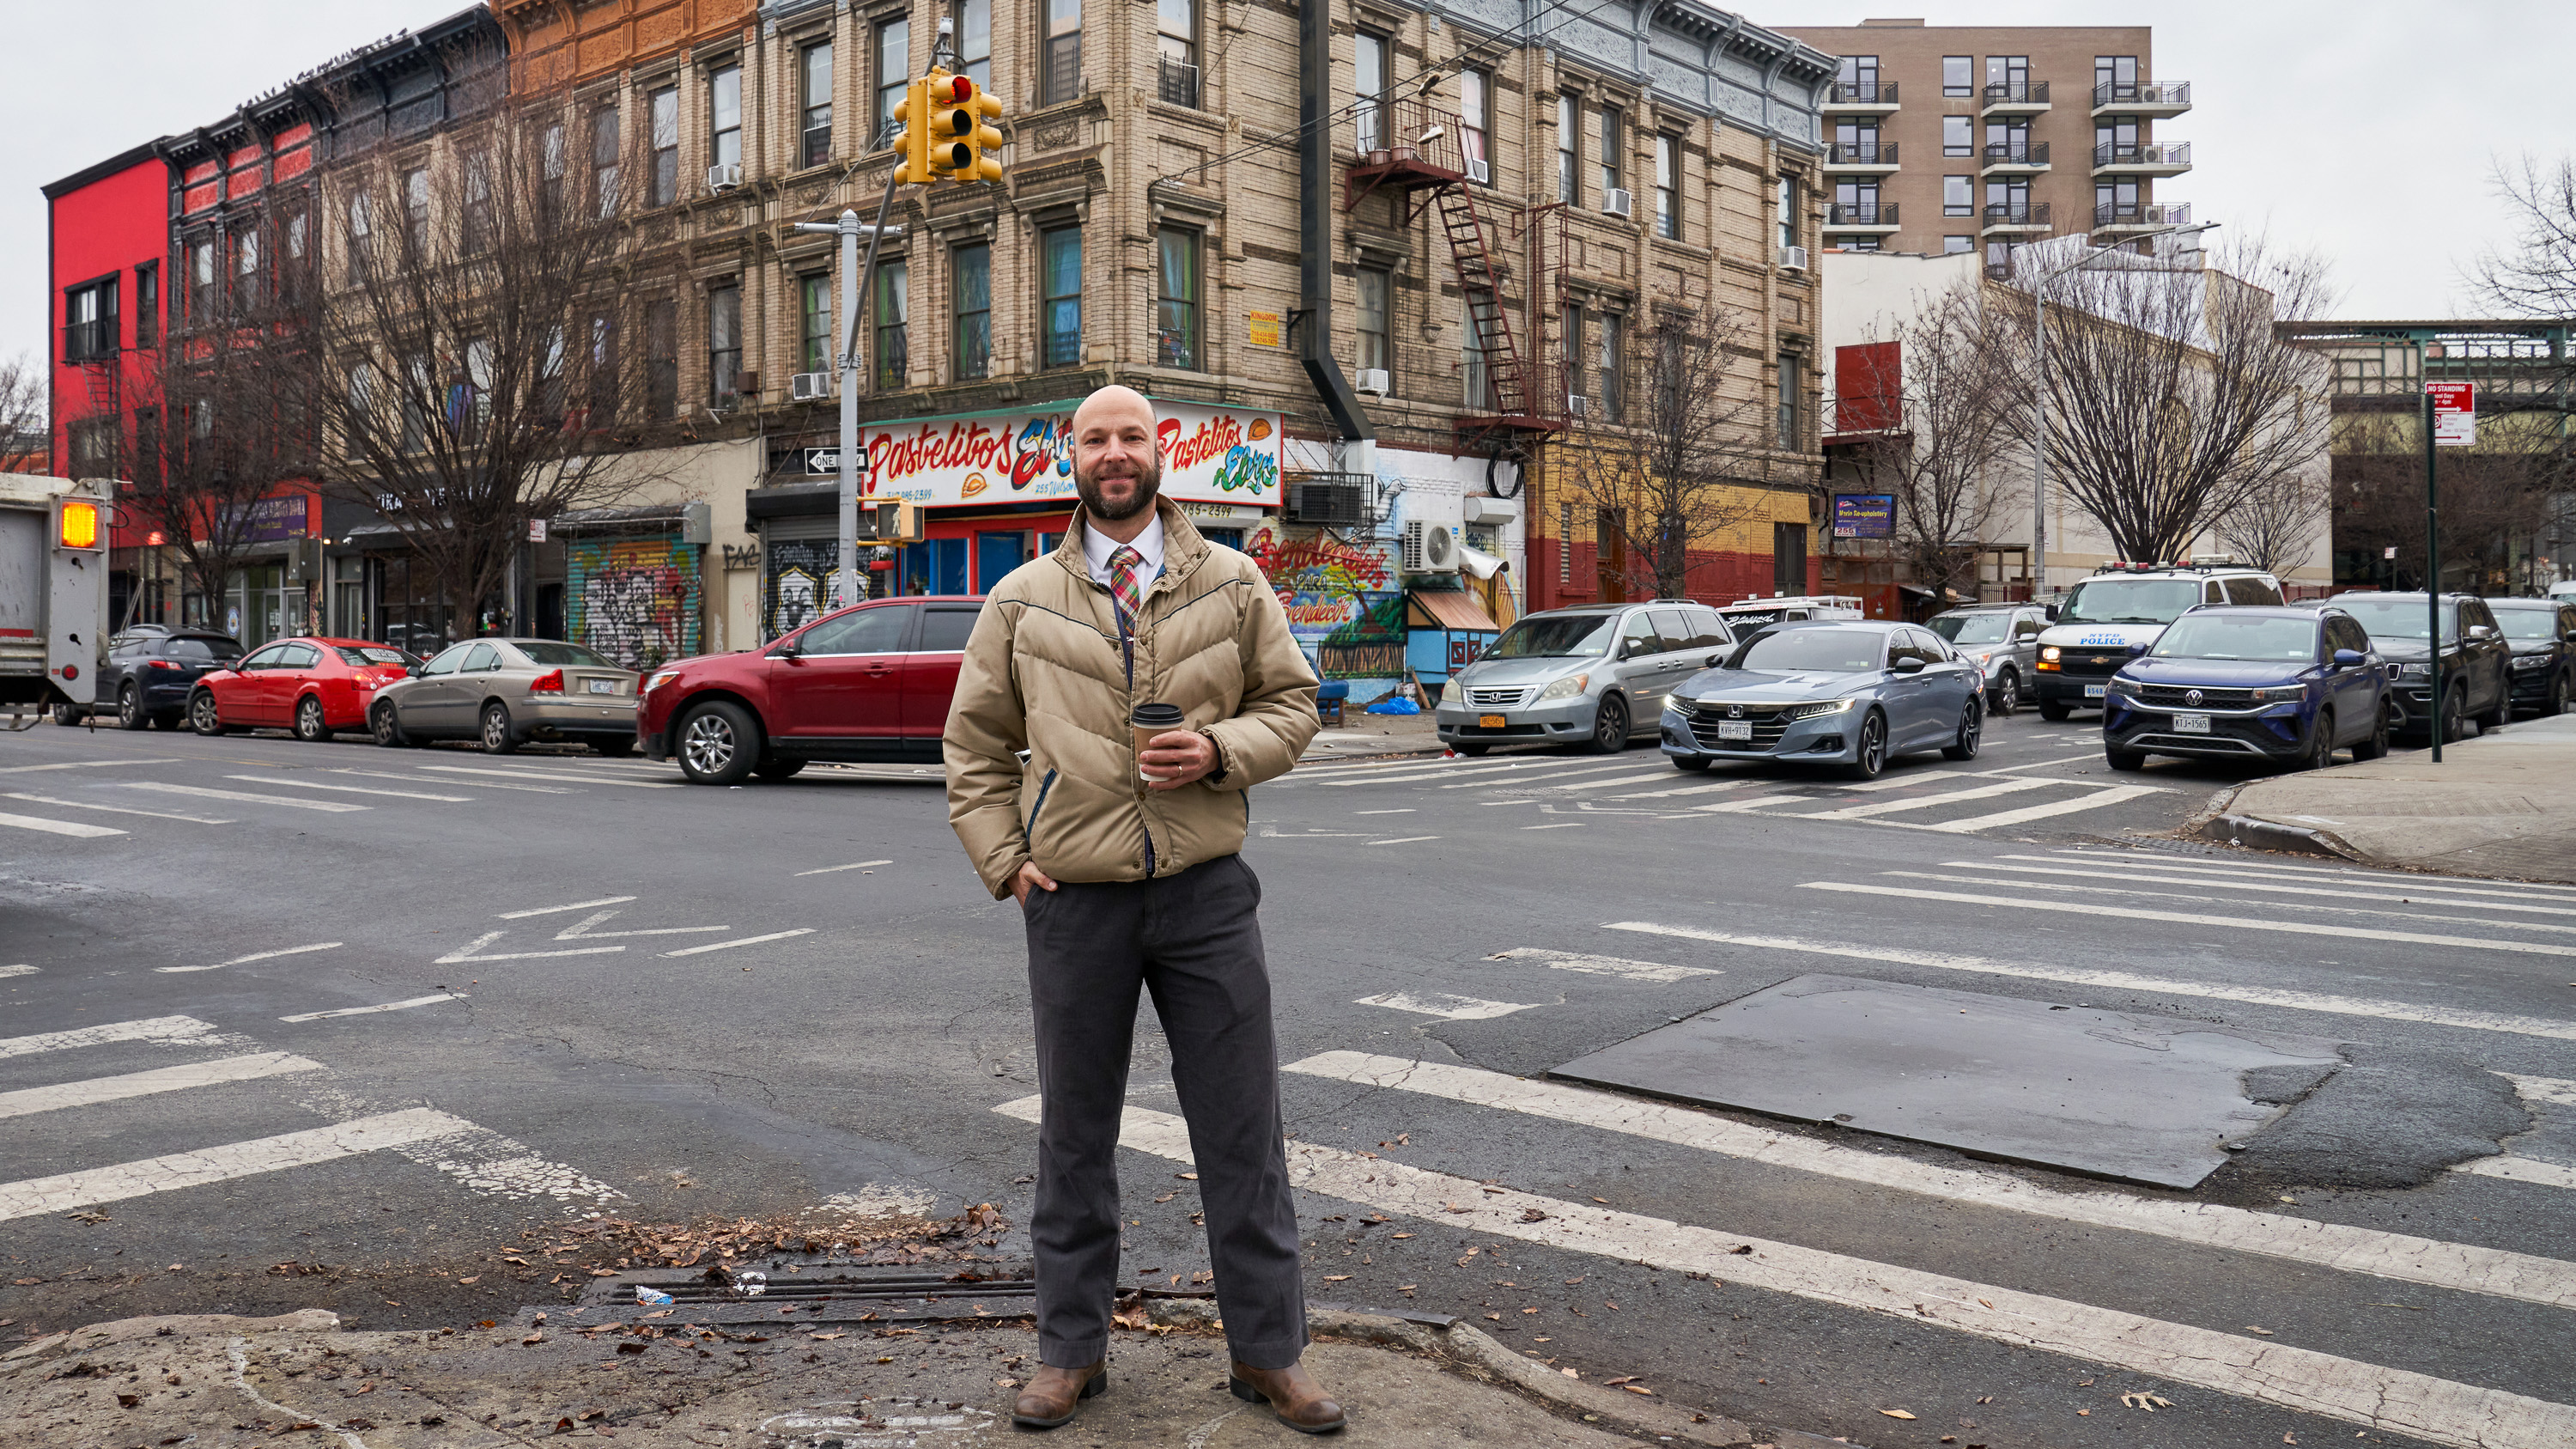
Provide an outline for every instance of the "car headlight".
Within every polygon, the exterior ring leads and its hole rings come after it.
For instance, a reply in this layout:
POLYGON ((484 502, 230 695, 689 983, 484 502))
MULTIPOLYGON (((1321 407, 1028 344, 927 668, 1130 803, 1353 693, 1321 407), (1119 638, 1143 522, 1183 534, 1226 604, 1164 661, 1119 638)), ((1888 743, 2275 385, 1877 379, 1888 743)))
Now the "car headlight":
POLYGON ((657 672, 648 677, 640 693, 647 693, 676 678, 679 672, 675 670, 666 670, 657 672))
POLYGON ((2305 699, 2306 687, 2302 683, 2253 689, 2249 692, 2252 702, 2258 704, 2279 703, 2305 699))
POLYGON ((1589 674, 1585 673, 1562 678, 1549 684, 1538 694, 1536 702, 1542 703, 1580 696, 1588 688, 1589 674))
POLYGON ((2042 661, 2054 663, 2061 659, 2062 651, 2059 646, 2046 646, 2040 650, 2039 657, 2042 661))
POLYGON ((1861 702, 1857 695, 1840 699, 1794 706, 1784 713, 1788 720, 1799 720, 1847 712, 1853 709, 1861 702))
POLYGON ((2430 664, 2425 662, 2403 663, 2400 673, 2402 678, 2430 678, 2430 664))
POLYGON ((2547 655, 2535 655, 2513 659, 2510 666, 2516 670, 2535 669, 2543 667, 2551 662, 2547 655))
POLYGON ((2106 684, 2106 691, 2111 694, 2128 695, 2137 695, 2141 689, 2138 682, 2125 677, 2116 675, 2106 684))

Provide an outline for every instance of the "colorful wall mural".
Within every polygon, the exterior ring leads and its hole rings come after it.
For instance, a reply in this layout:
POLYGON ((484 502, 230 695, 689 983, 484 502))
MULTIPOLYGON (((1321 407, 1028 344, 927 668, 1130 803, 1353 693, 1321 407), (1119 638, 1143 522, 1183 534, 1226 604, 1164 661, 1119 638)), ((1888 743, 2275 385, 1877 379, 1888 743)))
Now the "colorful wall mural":
POLYGON ((700 652, 703 547, 665 538, 573 541, 567 548, 567 637, 628 668, 645 669, 700 652))

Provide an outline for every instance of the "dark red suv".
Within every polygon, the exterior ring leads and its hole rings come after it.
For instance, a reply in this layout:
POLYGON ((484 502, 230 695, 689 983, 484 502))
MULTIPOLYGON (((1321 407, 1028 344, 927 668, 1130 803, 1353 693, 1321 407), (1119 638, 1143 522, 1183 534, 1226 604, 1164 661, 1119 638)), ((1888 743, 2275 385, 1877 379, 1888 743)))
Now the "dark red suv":
POLYGON ((638 703, 637 730, 643 753, 656 760, 676 756, 686 778, 696 783, 731 786, 752 777, 783 781, 812 761, 936 763, 965 644, 983 604, 978 599, 934 596, 868 602, 821 617, 762 650, 685 659, 649 674, 638 703))

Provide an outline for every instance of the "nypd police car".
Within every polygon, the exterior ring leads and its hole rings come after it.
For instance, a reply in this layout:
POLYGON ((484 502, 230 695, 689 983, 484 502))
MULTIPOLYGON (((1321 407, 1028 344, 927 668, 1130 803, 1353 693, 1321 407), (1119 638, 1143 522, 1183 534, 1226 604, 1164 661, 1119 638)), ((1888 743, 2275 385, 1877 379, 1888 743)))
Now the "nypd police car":
POLYGON ((2280 605, 2284 602, 2277 578, 2268 572, 2236 567, 2229 563, 2157 564, 2113 562, 2078 584, 2059 608, 2054 626, 2040 634, 2033 684, 2042 719, 2061 722, 2078 708, 2102 708, 2112 676, 2130 661, 2132 645, 2152 645, 2169 625, 2186 611, 2205 604, 2280 605))

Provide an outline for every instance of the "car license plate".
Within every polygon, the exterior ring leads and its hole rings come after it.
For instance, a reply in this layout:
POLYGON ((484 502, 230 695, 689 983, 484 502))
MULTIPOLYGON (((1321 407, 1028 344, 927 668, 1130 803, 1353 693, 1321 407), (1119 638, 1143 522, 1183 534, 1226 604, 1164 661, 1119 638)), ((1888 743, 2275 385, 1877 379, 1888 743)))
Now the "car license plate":
POLYGON ((2085 699, 2102 699, 2106 697, 2107 685, 2086 685, 2085 690, 2085 699))
POLYGON ((612 695, 617 693, 617 682, 613 680, 595 679, 587 682, 588 692, 593 694, 612 695))
POLYGON ((1717 735, 1720 740, 1731 740, 1750 741, 1753 737, 1753 723, 1748 720, 1717 720, 1717 735))
POLYGON ((2207 714, 2178 713, 2172 716, 2172 729, 2178 733, 2210 734, 2211 730, 2211 716, 2207 714))
POLYGON ((1506 727, 1506 717, 1498 714, 1479 715, 1478 724, 1480 728, 1498 729, 1506 727))

